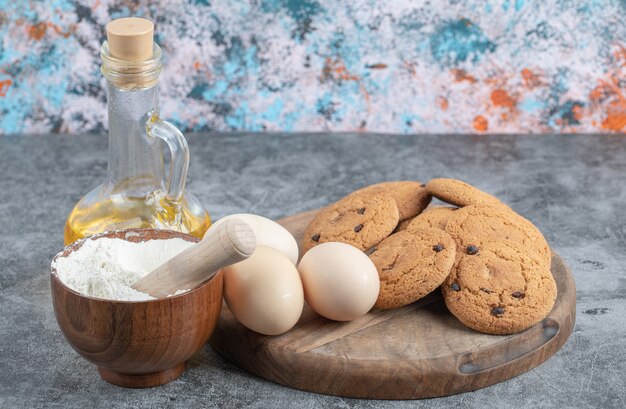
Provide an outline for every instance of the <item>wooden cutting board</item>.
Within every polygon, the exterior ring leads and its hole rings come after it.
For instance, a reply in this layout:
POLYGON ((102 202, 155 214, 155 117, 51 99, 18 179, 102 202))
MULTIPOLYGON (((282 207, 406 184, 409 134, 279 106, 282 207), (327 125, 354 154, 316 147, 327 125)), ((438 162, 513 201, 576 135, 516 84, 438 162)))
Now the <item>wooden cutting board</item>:
MULTIPOLYGON (((558 287, 557 302, 548 317, 533 327, 519 334, 503 336, 481 334, 465 327, 447 310, 439 291, 411 305, 396 310, 374 311, 355 321, 342 323, 331 321, 317 315, 306 304, 301 319, 293 329, 280 336, 264 336, 249 330, 237 322, 225 305, 210 343, 215 350, 227 359, 248 372, 285 386, 317 393, 347 397, 382 399, 412 399, 443 396, 474 390, 504 381, 532 369, 546 360, 562 347, 571 333, 575 320, 575 284, 571 273, 560 257, 553 252, 551 269, 558 287)), ((301 239, 305 227, 317 211, 310 211, 279 220, 297 239, 301 239)))

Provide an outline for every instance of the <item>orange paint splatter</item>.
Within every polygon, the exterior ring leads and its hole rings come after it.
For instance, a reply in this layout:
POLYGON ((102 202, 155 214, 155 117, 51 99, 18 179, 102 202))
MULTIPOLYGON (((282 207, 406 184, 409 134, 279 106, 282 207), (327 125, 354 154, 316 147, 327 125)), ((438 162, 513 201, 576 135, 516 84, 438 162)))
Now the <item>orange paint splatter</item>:
POLYGON ((498 76, 494 75, 494 76, 486 78, 483 80, 484 84, 495 87, 499 87, 503 86, 507 84, 507 79, 500 76, 498 76))
POLYGON ((456 82, 468 81, 470 83, 475 83, 477 82, 476 78, 468 74, 465 70, 459 69, 452 69, 451 72, 454 77, 456 82))
POLYGON ((584 113, 583 111, 583 107, 579 105, 574 105, 572 108, 572 113, 575 120, 579 122, 582 118, 584 113))
POLYGON ((326 58, 325 63, 323 70, 323 78, 326 79, 332 78, 336 80, 359 81, 360 79, 359 77, 350 73, 345 66, 342 61, 337 59, 333 60, 329 58, 326 58))
MULTIPOLYGON (((622 84, 625 79, 621 71, 626 65, 626 47, 618 44, 616 50, 612 53, 618 68, 607 74, 606 79, 600 79, 597 86, 590 92, 589 97, 592 105, 591 110, 600 111, 602 114, 602 119, 599 125, 601 129, 611 131, 618 132, 623 131, 626 127, 626 98, 622 84)), ((598 126, 597 121, 594 125, 598 126)))
POLYGON ((535 88, 543 84, 543 83, 540 77, 527 68, 523 68, 521 72, 521 75, 523 79, 525 86, 529 88, 535 88))
POLYGON ((359 88, 364 97, 365 100, 367 104, 367 111, 369 115, 369 113, 371 109, 371 105, 369 92, 366 89, 362 84, 359 84, 359 88))
POLYGON ((445 97, 440 96, 438 97, 437 98, 437 102, 439 106, 443 111, 447 110, 449 106, 449 102, 448 101, 445 97))
POLYGON ((369 93, 362 83, 360 77, 349 72, 344 63, 338 59, 332 59, 327 57, 322 71, 322 81, 333 80, 337 82, 346 81, 353 81, 357 83, 367 105, 367 113, 371 112, 371 102, 369 93))
POLYGON ((56 34, 60 35, 65 38, 67 38, 74 32, 75 28, 75 26, 71 26, 69 30, 65 31, 60 27, 59 26, 52 23, 47 23, 47 26, 53 29, 56 33, 56 34))
POLYGON ((626 98, 616 78, 611 78, 611 82, 600 81, 600 85, 592 90, 591 96, 601 98, 597 101, 611 100, 605 110, 605 116, 601 124, 601 129, 609 130, 617 132, 623 130, 626 126, 626 98), (601 91, 594 93, 600 86, 601 91))
POLYGON ((512 110, 516 107, 517 101, 512 97, 506 91, 502 89, 497 89, 491 92, 491 100, 494 106, 498 106, 507 108, 512 110))
POLYGON ((0 97, 2 97, 6 96, 6 94, 12 83, 12 81, 11 79, 7 79, 7 80, 0 81, 0 97))
POLYGON ((598 103, 604 100, 609 97, 610 93, 610 89, 609 89, 603 85, 605 84, 601 84, 597 86, 590 92, 589 97, 591 101, 598 103))
POLYGON ((199 70, 201 66, 200 62, 198 61, 194 61, 193 66, 196 71, 200 71, 199 70))
POLYGON ((602 129, 610 130, 616 132, 620 131, 626 127, 626 110, 620 109, 610 109, 606 111, 606 116, 607 115, 601 124, 602 129))
POLYGON ((33 39, 38 41, 42 39, 45 35, 47 30, 47 26, 45 23, 41 22, 39 24, 33 25, 28 28, 28 33, 29 37, 33 39))
POLYGON ((476 131, 483 132, 487 131, 488 127, 488 122, 486 118, 481 115, 479 115, 474 118, 473 122, 473 126, 476 131))
POLYGON ((65 38, 67 38, 75 31, 75 26, 71 26, 69 30, 65 31, 59 26, 52 23, 47 23, 41 22, 34 25, 28 26, 28 36, 32 39, 38 41, 42 39, 47 33, 49 28, 53 30, 56 34, 60 35, 65 38))

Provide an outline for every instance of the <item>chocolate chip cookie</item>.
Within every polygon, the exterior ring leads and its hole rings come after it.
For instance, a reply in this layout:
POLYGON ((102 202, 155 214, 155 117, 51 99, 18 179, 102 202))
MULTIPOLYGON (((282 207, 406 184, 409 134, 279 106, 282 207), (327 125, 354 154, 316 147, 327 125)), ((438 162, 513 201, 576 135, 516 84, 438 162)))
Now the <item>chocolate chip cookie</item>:
POLYGON ((452 238, 440 229, 426 227, 395 233, 381 242, 370 256, 379 273, 380 283, 380 291, 375 306, 382 309, 396 308, 419 300, 440 286, 448 275, 454 263, 456 252, 456 247, 452 238))
POLYGON ((303 240, 303 253, 321 242, 343 242, 354 246, 364 251, 370 249, 392 233, 399 221, 398 209, 394 200, 390 197, 383 195, 366 197, 362 196, 348 196, 320 211, 305 229, 303 240))
POLYGON ((445 302, 449 310, 465 325, 477 331, 490 334, 511 334, 522 331, 539 322, 547 316, 554 305, 557 294, 556 284, 549 269, 536 253, 530 252, 521 244, 507 240, 482 242, 478 251, 459 255, 455 266, 442 287, 445 302))
POLYGON ((456 242, 460 253, 470 253, 479 251, 484 242, 508 240, 521 244, 526 252, 532 252, 538 255, 546 267, 550 268, 551 258, 551 252, 545 239, 539 230, 528 220, 506 208, 481 205, 470 205, 455 211, 448 221, 445 230, 456 242))
POLYGON ((445 202, 461 207, 471 205, 479 205, 506 206, 499 199, 472 186, 458 179, 442 178, 437 178, 427 182, 426 187, 427 191, 433 196, 445 202))
POLYGON ((454 207, 445 207, 435 207, 426 210, 411 220, 411 222, 405 227, 409 231, 416 228, 423 227, 440 228, 438 229, 444 230, 448 220, 458 208, 454 207))
POLYGON ((369 197, 375 195, 385 195, 391 197, 395 202, 398 208, 400 221, 406 220, 419 214, 427 207, 431 200, 431 196, 427 191, 424 185, 417 181, 389 181, 368 186, 355 191, 346 197, 369 197))

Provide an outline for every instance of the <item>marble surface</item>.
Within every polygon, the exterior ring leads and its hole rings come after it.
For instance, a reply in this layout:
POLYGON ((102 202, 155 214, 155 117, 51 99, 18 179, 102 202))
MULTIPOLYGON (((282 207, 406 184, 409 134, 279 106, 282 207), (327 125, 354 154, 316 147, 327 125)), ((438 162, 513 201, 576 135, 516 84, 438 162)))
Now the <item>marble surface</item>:
POLYGON ((189 187, 217 218, 236 212, 252 212, 275 218, 327 204, 361 185, 392 179, 417 178, 424 181, 437 176, 459 177, 495 194, 538 225, 551 245, 571 266, 577 285, 577 322, 573 333, 563 348, 546 363, 514 379, 482 390, 439 399, 401 402, 356 400, 330 397, 288 389, 247 374, 227 362, 207 346, 192 359, 188 370, 181 378, 165 386, 146 390, 130 390, 113 386, 100 379, 93 366, 78 356, 63 339, 52 312, 48 275, 50 258, 62 248, 63 223, 70 209, 81 196, 103 179, 106 169, 107 136, 0 136, 0 355, 0 408, 26 407, 99 408, 128 407, 184 408, 189 407, 317 407, 513 408, 574 407, 587 408, 626 408, 626 220, 624 216, 626 163, 626 139, 622 136, 396 136, 363 134, 313 135, 196 134, 189 137, 192 153, 189 187))
POLYGON ((71 133, 99 132, 106 127, 106 98, 99 50, 105 36, 105 25, 112 19, 129 16, 144 17, 156 22, 155 37, 167 58, 161 78, 161 113, 184 131, 355 131, 408 133, 545 133, 624 132, 626 128, 626 2, 617 0, 572 1, 568 0, 450 0, 446 1, 300 0, 161 1, 157 0, 50 0, 28 1, 0 0, 0 133, 56 132, 71 133))

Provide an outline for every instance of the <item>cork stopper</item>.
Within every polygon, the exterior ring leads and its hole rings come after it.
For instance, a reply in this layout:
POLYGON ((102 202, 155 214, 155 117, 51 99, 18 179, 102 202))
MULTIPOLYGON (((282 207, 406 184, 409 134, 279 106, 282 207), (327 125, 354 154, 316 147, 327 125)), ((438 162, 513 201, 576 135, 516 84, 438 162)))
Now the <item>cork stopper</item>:
POLYGON ((149 60, 153 54, 153 43, 154 25, 149 19, 130 17, 117 19, 112 21, 107 24, 106 29, 109 52, 113 57, 121 60, 137 62, 149 60))

